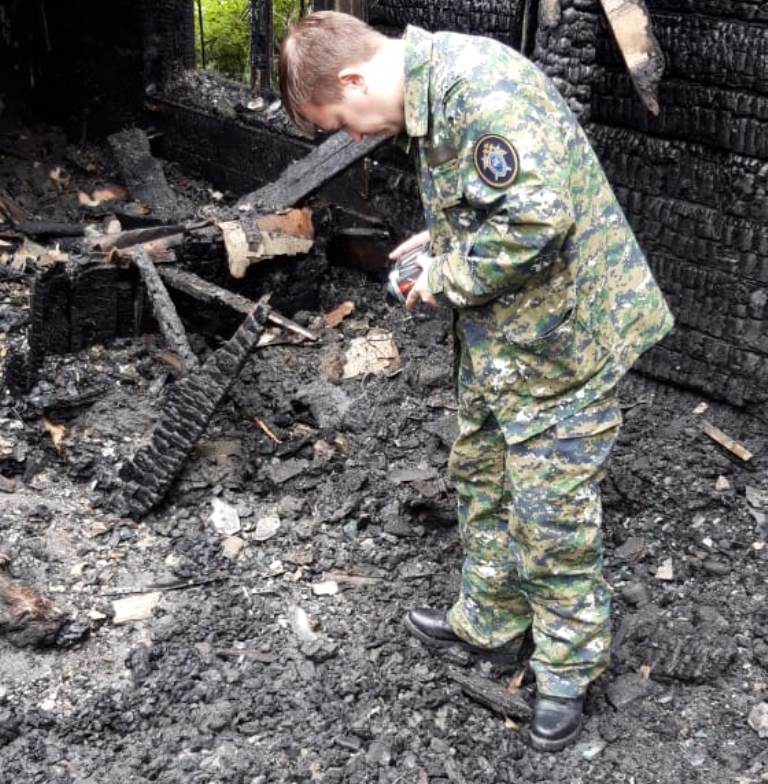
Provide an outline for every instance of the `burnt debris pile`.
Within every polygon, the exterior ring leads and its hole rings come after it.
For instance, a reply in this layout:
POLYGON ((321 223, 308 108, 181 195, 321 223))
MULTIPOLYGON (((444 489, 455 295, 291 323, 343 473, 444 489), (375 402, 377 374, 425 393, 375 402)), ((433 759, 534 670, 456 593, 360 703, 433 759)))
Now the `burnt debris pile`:
POLYGON ((334 208, 319 203, 240 210, 235 195, 219 193, 159 159, 148 169, 172 209, 159 219, 137 198, 114 146, 70 148, 50 129, 17 129, 18 156, 0 158, 0 286, 5 384, 0 402, 0 541, 6 554, 0 572, 0 752, 4 774, 15 781, 246 782, 480 782, 631 778, 661 782, 759 779, 768 769, 764 746, 768 647, 764 619, 768 494, 764 465, 768 425, 762 417, 631 375, 621 389, 626 424, 605 480, 606 569, 615 589, 614 664, 590 693, 584 740, 559 756, 542 757, 523 742, 531 704, 530 676, 484 669, 457 649, 432 658, 401 626, 403 613, 416 604, 447 605, 456 592, 461 551, 445 469, 454 432, 449 311, 407 313, 384 299, 381 260, 392 241, 382 225, 339 225, 334 208))

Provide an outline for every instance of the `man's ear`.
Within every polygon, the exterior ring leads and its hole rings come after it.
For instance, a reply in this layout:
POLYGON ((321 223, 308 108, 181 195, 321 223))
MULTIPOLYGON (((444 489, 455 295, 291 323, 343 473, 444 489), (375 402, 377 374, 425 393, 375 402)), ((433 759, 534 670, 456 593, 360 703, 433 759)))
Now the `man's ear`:
POLYGON ((348 87, 365 91, 367 88, 366 81, 364 76, 359 69, 352 67, 348 67, 341 70, 338 75, 339 81, 344 88, 348 87))

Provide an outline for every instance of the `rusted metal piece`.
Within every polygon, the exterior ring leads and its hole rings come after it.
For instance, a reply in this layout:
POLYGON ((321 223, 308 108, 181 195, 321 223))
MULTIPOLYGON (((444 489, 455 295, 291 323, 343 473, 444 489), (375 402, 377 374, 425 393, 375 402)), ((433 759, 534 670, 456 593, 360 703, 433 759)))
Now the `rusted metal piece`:
POLYGON ((262 334, 269 312, 269 307, 261 301, 229 341, 212 353, 203 365, 174 384, 168 395, 148 445, 140 450, 123 467, 116 479, 107 480, 107 492, 106 505, 122 515, 137 518, 142 517, 160 503, 210 422, 216 410, 236 380, 249 356, 262 334))
POLYGON ((655 115, 659 114, 658 85, 664 70, 664 57, 660 46, 653 33, 650 14, 644 0, 600 0, 636 90, 646 108, 655 115))

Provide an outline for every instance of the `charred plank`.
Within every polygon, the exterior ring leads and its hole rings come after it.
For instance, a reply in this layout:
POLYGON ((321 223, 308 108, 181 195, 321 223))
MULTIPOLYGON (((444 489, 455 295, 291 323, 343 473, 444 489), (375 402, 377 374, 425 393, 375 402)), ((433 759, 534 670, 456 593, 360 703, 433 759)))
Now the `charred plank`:
POLYGON ((467 696, 501 716, 506 718, 529 719, 532 714, 531 708, 523 698, 518 690, 510 691, 498 683, 478 675, 470 675, 455 669, 449 669, 448 674, 449 678, 458 684, 467 696))
POLYGON ((143 280, 153 308, 153 312, 168 347, 182 358, 187 371, 198 364, 197 358, 191 348, 187 338, 185 329, 179 317, 175 307, 154 264, 142 248, 137 248, 132 255, 133 261, 137 267, 143 280))
POLYGON ((238 204, 242 207, 255 208, 259 210, 273 211, 290 207, 354 163, 367 155, 386 141, 387 137, 377 136, 366 137, 362 142, 356 142, 344 132, 336 133, 303 158, 289 165, 276 181, 269 183, 258 190, 243 197, 238 204))
MULTIPOLYGON (((240 314, 246 315, 253 311, 257 303, 250 299, 209 282, 191 272, 170 267, 161 267, 159 271, 160 276, 171 288, 189 295, 203 303, 220 305, 240 314)), ((271 309, 268 315, 268 320, 273 323, 315 342, 318 338, 314 333, 271 309)))
POLYGON ((61 223, 57 222, 25 220, 17 223, 14 228, 22 234, 30 237, 39 238, 72 237, 83 236, 85 227, 81 224, 61 223))
POLYGON ((151 155, 148 137, 141 129, 128 129, 112 135, 108 139, 122 172, 125 184, 133 198, 150 207, 154 214, 166 221, 171 221, 192 213, 193 208, 190 202, 174 193, 168 184, 160 162, 151 155))
POLYGON ((147 514, 162 500, 211 420, 215 411, 237 378, 251 352, 262 334, 269 310, 265 304, 259 303, 231 339, 211 355, 202 366, 176 383, 170 391, 148 446, 140 450, 122 468, 106 501, 109 506, 122 515, 138 518, 147 514))

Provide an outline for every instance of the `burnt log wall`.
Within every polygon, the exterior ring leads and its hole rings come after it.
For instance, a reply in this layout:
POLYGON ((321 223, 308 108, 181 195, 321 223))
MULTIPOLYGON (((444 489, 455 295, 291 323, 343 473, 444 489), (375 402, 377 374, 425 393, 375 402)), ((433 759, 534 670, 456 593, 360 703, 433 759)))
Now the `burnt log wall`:
POLYGON ((666 70, 659 89, 661 111, 657 117, 646 111, 635 93, 598 3, 593 0, 563 0, 560 16, 550 25, 540 22, 534 58, 552 76, 586 126, 612 184, 670 302, 678 323, 673 333, 641 360, 639 367, 657 377, 699 389, 738 404, 757 403, 768 399, 768 56, 768 6, 763 2, 647 0, 655 33, 666 56, 666 70))
POLYGON ((101 136, 142 121, 145 91, 157 88, 179 68, 194 66, 194 7, 191 0, 95 0, 35 0, 0 0, 0 71, 3 75, 0 91, 12 108, 33 121, 42 119, 62 125, 72 142, 81 142, 84 138, 101 136))
POLYGON ((369 3, 369 22, 378 27, 400 30, 410 23, 431 31, 446 30, 487 35, 516 48, 520 49, 525 0, 377 0, 369 3))

